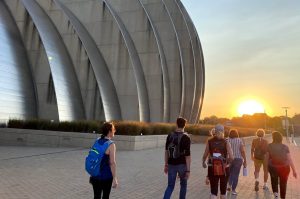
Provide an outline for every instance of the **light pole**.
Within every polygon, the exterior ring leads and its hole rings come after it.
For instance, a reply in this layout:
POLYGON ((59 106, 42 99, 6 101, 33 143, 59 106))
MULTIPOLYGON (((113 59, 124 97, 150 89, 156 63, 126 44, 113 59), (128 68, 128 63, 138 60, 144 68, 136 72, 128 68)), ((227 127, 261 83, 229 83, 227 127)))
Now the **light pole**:
POLYGON ((288 122, 288 118, 287 113, 289 108, 290 110, 290 107, 282 107, 285 111, 286 114, 285 119, 285 123, 286 135, 288 143, 289 141, 288 137, 289 139, 289 131, 288 122))
POLYGON ((264 111, 265 119, 264 117, 265 120, 264 121, 265 125, 264 123, 265 127, 265 131, 267 131, 267 116, 265 108, 264 111))

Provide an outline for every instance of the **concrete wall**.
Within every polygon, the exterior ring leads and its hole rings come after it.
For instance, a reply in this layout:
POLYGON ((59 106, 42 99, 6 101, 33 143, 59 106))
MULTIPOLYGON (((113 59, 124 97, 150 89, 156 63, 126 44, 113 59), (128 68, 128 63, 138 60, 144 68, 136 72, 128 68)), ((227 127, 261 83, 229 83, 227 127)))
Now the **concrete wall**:
MULTIPOLYGON (((0 128, 0 145, 27 146, 57 147, 76 147, 89 148, 94 142, 96 138, 100 136, 99 134, 86 133, 70 132, 45 131, 39 130, 18 129, 8 128, 0 128)), ((118 150, 131 150, 129 151, 149 149, 153 148, 164 147, 165 145, 167 135, 136 136, 132 136, 116 135, 113 140, 115 141, 118 150)), ((198 136, 190 135, 192 143, 206 143, 208 136, 198 136)), ((250 145, 255 137, 247 137, 242 139, 244 140, 246 145, 250 145)), ((267 135, 266 138, 271 142, 271 135, 267 135)))
MULTIPOLYGON (((99 134, 66 132, 49 131, 35 130, 19 129, 7 128, 0 128, 0 145, 26 146, 31 146, 54 147, 76 147, 89 148, 94 142, 96 138, 100 136, 99 134)), ((115 141, 118 150, 139 150, 155 148, 164 146, 166 138, 166 135, 140 136, 130 136, 116 135, 113 140, 115 141)))

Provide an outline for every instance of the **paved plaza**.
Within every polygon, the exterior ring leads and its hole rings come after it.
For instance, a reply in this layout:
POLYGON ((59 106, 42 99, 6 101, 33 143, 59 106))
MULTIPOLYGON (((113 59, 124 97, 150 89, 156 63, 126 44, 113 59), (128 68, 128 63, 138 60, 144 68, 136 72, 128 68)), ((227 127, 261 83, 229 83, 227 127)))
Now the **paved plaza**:
MULTIPOLYGON (((0 146, 0 199, 88 199, 93 198, 92 188, 88 181, 88 176, 84 169, 84 161, 87 153, 87 149, 70 148, 49 148, 0 146)), ((118 189, 112 189, 111 198, 134 199, 161 199, 163 195, 167 182, 167 177, 163 173, 163 147, 157 149, 138 151, 119 151, 117 155, 118 173, 119 181, 120 185, 118 189)), ((204 184, 206 172, 201 166, 201 159, 204 148, 204 144, 194 144, 192 147, 192 160, 191 177, 188 183, 188 190, 187 199, 209 198, 209 187, 204 184)), ((258 193, 254 192, 253 167, 252 162, 249 161, 250 176, 246 177, 241 176, 239 184, 237 189, 238 195, 235 197, 229 194, 227 198, 258 198, 273 198, 271 192, 260 189, 258 193)), ((287 198, 300 199, 300 180, 290 176, 288 185, 287 198)), ((297 170, 300 175, 300 148, 290 146, 297 170)), ((179 186, 178 180, 172 198, 178 198, 179 186)), ((247 146, 248 156, 250 148, 247 146)))

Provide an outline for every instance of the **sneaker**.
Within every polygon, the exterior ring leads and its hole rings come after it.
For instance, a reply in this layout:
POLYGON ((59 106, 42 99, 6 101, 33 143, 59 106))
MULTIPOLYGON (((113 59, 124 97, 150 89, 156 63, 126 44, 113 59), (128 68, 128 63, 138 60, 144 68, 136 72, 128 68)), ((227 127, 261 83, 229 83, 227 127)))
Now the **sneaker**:
POLYGON ((234 189, 231 194, 233 195, 237 195, 237 193, 234 189))
POLYGON ((228 185, 227 190, 228 191, 230 192, 232 190, 230 185, 229 187, 228 185))
POLYGON ((259 191, 259 182, 257 180, 255 183, 255 191, 259 191))
POLYGON ((263 188, 263 190, 268 191, 269 189, 267 185, 264 185, 263 188))
POLYGON ((274 192, 274 199, 279 199, 278 193, 276 192, 274 192))

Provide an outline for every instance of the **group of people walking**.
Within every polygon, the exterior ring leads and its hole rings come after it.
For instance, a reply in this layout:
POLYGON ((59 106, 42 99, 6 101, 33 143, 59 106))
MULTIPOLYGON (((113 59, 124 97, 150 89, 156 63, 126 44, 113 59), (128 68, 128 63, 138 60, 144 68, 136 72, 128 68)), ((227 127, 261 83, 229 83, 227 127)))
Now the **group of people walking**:
MULTIPOLYGON (((231 192, 232 195, 237 195, 236 189, 237 187, 241 168, 243 165, 243 175, 247 175, 247 161, 245 145, 244 141, 239 136, 237 129, 229 129, 228 137, 224 137, 225 130, 223 125, 217 124, 211 131, 211 138, 208 139, 202 159, 202 164, 203 168, 207 168, 206 184, 210 184, 210 198, 213 199, 218 198, 218 192, 220 189, 220 199, 226 199, 226 192, 231 192)), ((293 172, 293 176, 297 178, 296 170, 290 154, 288 146, 282 143, 283 139, 283 135, 275 130, 272 134, 273 141, 269 144, 267 140, 264 137, 266 132, 262 129, 258 129, 256 133, 257 138, 253 139, 251 146, 251 159, 253 160, 255 169, 254 175, 255 179, 254 186, 254 191, 259 191, 259 175, 261 167, 263 167, 264 175, 264 180, 263 189, 268 190, 267 184, 269 172, 271 179, 272 189, 274 194, 274 198, 285 198, 288 177, 291 168, 293 172), (280 196, 278 190, 278 185, 280 188, 280 196)), ((180 166, 176 164, 178 168, 181 167, 186 168, 187 175, 183 175, 182 171, 178 169, 177 172, 180 179, 180 199, 184 199, 187 187, 186 181, 189 177, 191 160, 190 154, 190 142, 185 141, 185 144, 178 139, 178 143, 180 147, 186 149, 181 151, 181 158, 185 157, 187 163, 180 166)), ((167 167, 173 167, 173 158, 170 154, 170 139, 173 140, 177 138, 174 135, 184 131, 184 127, 180 126, 176 132, 169 135, 166 142, 165 165, 165 172, 167 167)), ((176 175, 173 170, 172 173, 168 175, 168 186, 165 192, 164 199, 170 199, 170 190, 174 190, 176 175)), ((177 118, 177 126, 179 121, 183 120, 183 118, 177 118)))
MULTIPOLYGON (((225 130, 223 125, 217 124, 211 131, 211 138, 208 139, 202 159, 202 164, 203 168, 207 168, 206 184, 210 184, 210 199, 218 198, 218 192, 220 188, 220 199, 226 198, 226 193, 230 191, 232 195, 237 195, 236 188, 237 188, 241 168, 243 165, 243 174, 247 176, 247 161, 245 145, 236 129, 229 129, 228 137, 224 137, 225 130)), ((263 167, 264 179, 263 189, 267 190, 268 173, 270 173, 272 189, 274 194, 274 198, 285 198, 288 177, 291 169, 295 178, 297 178, 297 174, 288 146, 282 143, 283 138, 281 134, 276 131, 272 133, 273 142, 269 144, 265 138, 264 140, 265 133, 263 129, 258 129, 256 133, 257 137, 252 141, 251 150, 251 159, 253 160, 255 169, 254 174, 255 179, 254 184, 254 190, 259 192, 259 175, 261 167, 263 167), (278 190, 278 185, 280 188, 280 196, 278 190)), ((94 199, 108 199, 112 187, 116 188, 118 185, 116 170, 116 159, 115 161, 116 145, 110 140, 114 137, 115 131, 115 126, 111 123, 104 123, 102 130, 102 135, 94 144, 86 161, 86 169, 91 175, 90 182, 93 186, 94 194, 94 199), (102 151, 101 163, 98 167, 92 166, 96 161, 92 157, 96 150, 99 155, 102 151)), ((179 116, 176 121, 177 128, 167 136, 164 155, 164 173, 168 175, 168 184, 164 194, 163 199, 170 199, 176 183, 176 179, 180 178, 180 190, 179 199, 185 199, 187 191, 187 183, 190 176, 191 168, 191 140, 189 136, 185 131, 187 120, 179 116)))
MULTIPOLYGON (((237 188, 239 176, 242 164, 245 172, 244 175, 247 175, 247 161, 244 142, 239 137, 238 131, 235 129, 230 129, 228 138, 224 138, 224 126, 217 124, 212 132, 212 137, 207 142, 205 151, 203 155, 203 167, 206 168, 208 162, 208 177, 211 189, 211 199, 217 198, 219 186, 221 194, 220 198, 226 198, 226 192, 229 191, 233 195, 237 195, 236 188, 237 188), (225 171, 220 173, 217 172, 218 168, 221 168, 225 171), (219 159, 223 159, 221 166, 218 163, 219 159)), ((255 179, 254 186, 254 190, 259 192, 259 175, 261 167, 263 167, 264 180, 263 189, 268 191, 267 180, 270 173, 272 189, 275 198, 285 198, 286 194, 287 182, 290 171, 292 167, 293 175, 297 179, 297 173, 289 151, 288 146, 282 143, 283 137, 281 133, 277 131, 272 132, 272 141, 269 145, 268 140, 264 139, 265 133, 264 129, 258 129, 256 133, 257 138, 253 139, 251 146, 251 159, 253 160, 255 169, 254 174, 255 179), (278 185, 280 188, 280 195, 278 191, 278 185)))

